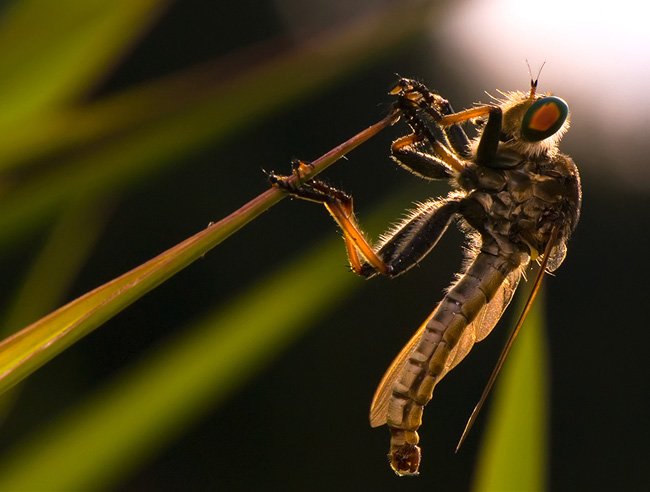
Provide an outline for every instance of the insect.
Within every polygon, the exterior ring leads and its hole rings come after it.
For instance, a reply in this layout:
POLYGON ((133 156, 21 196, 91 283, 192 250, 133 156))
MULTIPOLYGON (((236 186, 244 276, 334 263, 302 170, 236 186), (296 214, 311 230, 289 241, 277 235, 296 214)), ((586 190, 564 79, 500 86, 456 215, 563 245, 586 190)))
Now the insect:
MULTIPOLYGON (((412 131, 392 143, 391 156, 401 167, 426 180, 447 180, 453 190, 445 197, 432 199, 418 205, 408 216, 385 233, 374 247, 366 240, 355 219, 350 195, 316 179, 297 184, 287 176, 269 175, 273 184, 296 197, 324 204, 342 230, 349 261, 354 272, 368 278, 378 274, 393 277, 404 273, 423 259, 434 247, 451 222, 456 222, 467 238, 466 260, 462 270, 437 306, 391 364, 375 393, 370 409, 370 424, 374 427, 387 425, 390 431, 390 465, 398 475, 418 474, 421 455, 417 430, 421 425, 424 406, 430 401, 435 385, 468 354, 475 343, 485 338, 493 329, 511 300, 526 267, 534 260, 541 263, 536 285, 545 271, 552 272, 560 266, 566 255, 566 244, 580 217, 581 189, 578 169, 570 157, 559 152, 557 143, 568 128, 568 104, 558 97, 537 93, 537 80, 531 78, 530 90, 504 93, 491 104, 480 105, 455 113, 447 101, 416 80, 401 78, 389 93, 396 97, 395 110, 412 131), (470 140, 462 126, 466 121, 475 124, 478 136, 470 140)), ((301 176, 310 164, 298 161, 293 174, 301 176)))

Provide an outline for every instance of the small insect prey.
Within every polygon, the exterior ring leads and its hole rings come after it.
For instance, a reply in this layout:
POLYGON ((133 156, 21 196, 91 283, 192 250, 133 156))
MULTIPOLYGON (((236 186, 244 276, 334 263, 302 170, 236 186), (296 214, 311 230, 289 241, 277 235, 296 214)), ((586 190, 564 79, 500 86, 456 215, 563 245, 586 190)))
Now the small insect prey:
MULTIPOLYGON (((417 475, 420 461, 419 430, 424 407, 431 399, 435 385, 466 356, 475 343, 483 339, 491 332, 511 300, 524 270, 533 259, 542 262, 538 281, 545 271, 555 271, 565 259, 567 241, 578 221, 581 202, 581 189, 578 169, 570 157, 559 152, 557 144, 568 128, 568 105, 556 96, 536 94, 537 81, 531 81, 530 92, 509 92, 494 103, 454 112, 448 102, 417 81, 401 78, 390 92, 396 99, 395 110, 412 131, 393 142, 390 155, 403 168, 427 180, 447 180, 453 190, 446 197, 433 199, 421 204, 404 220, 385 234, 374 248, 366 239, 354 219, 351 196, 314 179, 300 184, 286 176, 270 175, 271 182, 291 195, 324 204, 341 228, 352 270, 363 277, 400 275, 421 261, 434 247, 451 222, 455 222, 467 236, 469 245, 465 267, 437 306, 391 364, 375 393, 370 409, 370 422, 373 427, 387 425, 391 433, 389 458, 392 469, 399 475, 417 475), (461 125, 467 122, 474 123, 479 136, 470 141, 461 125)), ((309 165, 299 161, 294 168, 294 175, 302 176, 309 165)))

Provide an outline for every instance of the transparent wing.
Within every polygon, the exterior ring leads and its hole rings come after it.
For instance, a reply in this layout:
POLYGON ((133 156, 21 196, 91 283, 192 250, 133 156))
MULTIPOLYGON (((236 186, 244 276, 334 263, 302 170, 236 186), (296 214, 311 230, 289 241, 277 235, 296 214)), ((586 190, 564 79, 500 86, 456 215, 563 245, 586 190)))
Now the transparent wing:
POLYGON ((446 364, 438 379, 439 380, 464 359, 475 343, 479 342, 488 336, 497 324, 512 299, 521 277, 521 273, 518 268, 508 275, 489 303, 484 306, 474 320, 467 326, 455 348, 451 350, 446 364))
MULTIPOLYGON (((521 277, 520 269, 516 269, 508 275, 491 300, 479 312, 476 318, 467 326, 455 348, 450 351, 447 361, 437 380, 443 379, 446 374, 465 358, 475 343, 482 340, 490 334, 510 302, 513 296, 521 277)), ((417 346, 433 313, 422 323, 422 324, 393 361, 383 377, 375 393, 371 404, 370 415, 370 423, 373 428, 386 424, 388 406, 392 393, 393 383, 400 375, 404 366, 417 346)))
POLYGON ((386 424, 388 406, 389 400, 392 393, 393 382, 398 378, 410 356, 417 346, 423 334, 429 319, 433 316, 433 312, 411 338, 393 361, 383 377, 375 392, 371 405, 370 414, 370 423, 371 427, 377 427, 386 424))
POLYGON ((538 293, 551 256, 551 252, 556 245, 557 238, 561 228, 557 225, 552 228, 550 237, 545 249, 540 266, 532 286, 531 291, 524 305, 524 307, 514 328, 510 334, 493 370, 487 382, 480 398, 469 418, 457 445, 456 452, 460 449, 473 425, 489 394, 509 352, 525 320, 534 300, 538 293))

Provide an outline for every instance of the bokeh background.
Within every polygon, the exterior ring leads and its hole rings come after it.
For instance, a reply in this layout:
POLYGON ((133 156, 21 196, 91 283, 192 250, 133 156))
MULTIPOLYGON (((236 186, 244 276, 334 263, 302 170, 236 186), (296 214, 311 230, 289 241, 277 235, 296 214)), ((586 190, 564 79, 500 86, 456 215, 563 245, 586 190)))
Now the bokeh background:
MULTIPOLYGON (((385 115, 389 100, 386 93, 397 74, 416 77, 448 98, 458 110, 503 90, 528 89, 527 59, 534 73, 544 62, 539 88, 565 98, 572 109, 572 126, 561 146, 581 167, 584 197, 582 217, 563 267, 547 281, 544 301, 550 390, 546 486, 553 490, 643 490, 648 488, 648 333, 646 320, 649 236, 647 79, 650 68, 650 36, 632 2, 532 2, 466 0, 456 2, 291 0, 223 2, 198 1, 62 2, 46 6, 35 1, 3 2, 0 12, 0 285, 2 324, 7 334, 152 257, 238 208, 268 187, 263 170, 288 171, 290 158, 313 159, 385 115)), ((460 454, 452 450, 502 345, 508 323, 498 328, 438 389, 424 416, 422 477, 397 480, 386 467, 387 432, 367 427, 368 404, 385 367, 438 299, 461 262, 461 235, 451 230, 426 262, 404 278, 363 282, 346 273, 346 259, 332 222, 319 207, 287 199, 38 371, 2 401, 0 476, 23 464, 39 475, 37 455, 59 436, 96 436, 96 448, 120 435, 131 446, 78 481, 80 488, 128 490, 467 490, 472 486, 485 420, 481 420, 460 454), (96 418, 88 428, 76 428, 125 383, 169 347, 180 347, 195 329, 218 330, 243 311, 249 324, 289 313, 309 313, 309 305, 319 306, 295 327, 272 337, 249 336, 243 343, 257 348, 239 363, 234 349, 226 381, 186 381, 194 395, 162 428, 147 432, 96 418), (266 308, 250 301, 264 288, 278 294, 266 308), (302 270, 305 282, 269 284, 274 278, 302 270), (324 277, 334 271, 344 279, 338 288, 324 277)), ((374 235, 416 201, 446 192, 444 185, 423 183, 392 165, 387 156, 390 143, 404 128, 389 129, 326 172, 328 181, 353 193, 360 218, 374 235)), ((93 467, 95 445, 57 467, 61 475, 93 467)), ((122 421, 138 421, 136 408, 123 409, 122 421)), ((156 378, 161 387, 174 378, 175 367, 156 378)), ((75 449, 73 438, 59 449, 75 449)))

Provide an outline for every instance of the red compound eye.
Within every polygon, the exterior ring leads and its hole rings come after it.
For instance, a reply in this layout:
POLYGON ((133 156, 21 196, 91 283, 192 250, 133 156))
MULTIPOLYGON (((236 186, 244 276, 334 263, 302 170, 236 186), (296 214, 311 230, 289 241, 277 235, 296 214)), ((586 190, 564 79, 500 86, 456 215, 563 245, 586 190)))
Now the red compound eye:
POLYGON ((521 135, 523 140, 531 142, 535 142, 543 140, 555 134, 562 126, 566 120, 569 111, 567 103, 560 98, 553 96, 547 96, 535 101, 527 111, 522 121, 521 135))

